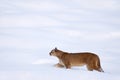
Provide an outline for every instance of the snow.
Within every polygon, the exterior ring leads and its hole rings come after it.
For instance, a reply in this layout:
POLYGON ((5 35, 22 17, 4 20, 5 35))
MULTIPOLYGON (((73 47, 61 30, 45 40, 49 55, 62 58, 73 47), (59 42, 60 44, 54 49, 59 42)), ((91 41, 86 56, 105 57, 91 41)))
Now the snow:
POLYGON ((120 68, 119 70, 120 62, 120 24, 120 8, 119 4, 120 4, 119 0, 90 0, 92 1, 86 0, 69 0, 71 1, 63 0, 43 0, 45 1, 39 0, 10 0, 12 1, 5 0, 1 0, 0 3, 0 80, 120 80, 120 68), (101 63, 102 68, 106 72, 102 73, 95 71, 88 71, 86 66, 76 67, 72 67, 72 69, 58 68, 53 65, 58 63, 58 59, 55 57, 49 55, 49 52, 56 47, 61 50, 68 52, 93 52, 100 56, 101 63))
MULTIPOLYGON (((101 40, 101 41, 99 44, 97 41, 94 43, 84 43, 87 41, 79 42, 81 40, 78 38, 79 41, 72 39, 70 40, 65 37, 67 34, 64 37, 63 35, 56 32, 57 33, 52 33, 51 29, 44 32, 43 33, 42 28, 38 29, 32 28, 23 29, 25 28, 1 28, 0 51, 0 76, 0 80, 72 80, 76 79, 87 80, 113 80, 113 79, 118 80, 120 79, 119 74, 120 76, 120 71, 119 67, 120 63, 119 61, 120 57, 119 50, 116 50, 119 48, 114 40, 112 40, 112 41, 114 44, 110 44, 107 43, 103 45, 100 44, 103 43, 105 42, 101 40), (100 56, 102 68, 104 69, 105 73, 101 73, 96 71, 88 71, 86 68, 86 66, 76 67, 72 67, 72 69, 58 68, 54 66, 58 61, 58 59, 54 57, 49 56, 49 53, 56 45, 59 49, 70 52, 87 51, 95 52, 100 56), (114 45, 116 44, 117 49, 113 48, 116 47, 114 45), (62 41, 62 43, 60 42, 58 41, 62 41), (110 46, 114 46, 114 47, 110 47, 110 46), (56 36, 59 35, 59 37, 56 36)), ((108 42, 110 41, 110 43, 111 43, 111 40, 110 39, 108 42)))

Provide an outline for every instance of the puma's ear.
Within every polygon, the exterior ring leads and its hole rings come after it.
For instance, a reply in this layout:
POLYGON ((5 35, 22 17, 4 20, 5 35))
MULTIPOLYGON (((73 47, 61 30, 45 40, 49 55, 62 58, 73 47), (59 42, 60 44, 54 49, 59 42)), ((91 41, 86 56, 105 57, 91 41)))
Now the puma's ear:
POLYGON ((55 51, 57 51, 58 50, 55 46, 55 51))

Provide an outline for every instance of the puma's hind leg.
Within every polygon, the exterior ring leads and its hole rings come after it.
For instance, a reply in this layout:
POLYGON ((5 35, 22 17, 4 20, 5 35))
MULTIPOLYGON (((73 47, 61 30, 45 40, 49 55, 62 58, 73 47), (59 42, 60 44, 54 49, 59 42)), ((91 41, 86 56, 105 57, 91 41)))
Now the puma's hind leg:
POLYGON ((93 70, 92 66, 88 65, 87 66, 88 71, 93 71, 93 70))

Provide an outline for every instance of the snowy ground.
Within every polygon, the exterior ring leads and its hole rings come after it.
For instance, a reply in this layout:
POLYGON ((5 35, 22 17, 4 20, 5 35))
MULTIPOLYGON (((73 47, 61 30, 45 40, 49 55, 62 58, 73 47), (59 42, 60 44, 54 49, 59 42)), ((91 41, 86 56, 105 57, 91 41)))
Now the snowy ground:
POLYGON ((0 80, 120 80, 120 51, 120 0, 69 0, 71 1, 65 0, 27 0, 0 0, 0 80), (58 62, 57 58, 49 56, 49 52, 56 47, 64 51, 71 52, 82 52, 86 51, 95 53, 100 56, 102 68, 106 73, 102 73, 95 71, 91 72, 86 69, 86 66, 80 67, 73 67, 69 71, 64 68, 57 68, 52 65, 58 62))
POLYGON ((104 41, 100 43, 95 42, 87 43, 87 45, 84 41, 80 42, 82 41, 78 38, 78 40, 74 40, 73 38, 69 38, 59 34, 51 31, 53 29, 48 29, 40 28, 41 29, 29 28, 26 29, 22 28, 1 28, 0 30, 1 34, 0 45, 0 71, 0 80, 73 80, 77 79, 82 80, 114 80, 118 80, 120 79, 119 74, 120 76, 120 70, 119 68, 120 64, 119 60, 120 60, 119 46, 118 48, 114 50, 114 45, 118 46, 119 43, 113 40, 112 41, 108 40, 108 41, 104 43, 104 41), (57 58, 49 56, 49 54, 50 50, 54 48, 56 46, 65 51, 72 52, 85 51, 89 51, 94 52, 100 56, 101 60, 101 64, 105 72, 106 73, 102 73, 95 71, 91 72, 87 70, 85 66, 81 67, 74 67, 70 70, 67 70, 63 68, 57 68, 53 66, 56 62, 57 64, 57 58), (114 43, 115 44, 110 44, 110 43, 114 43), (112 48, 110 47, 113 46, 112 48))

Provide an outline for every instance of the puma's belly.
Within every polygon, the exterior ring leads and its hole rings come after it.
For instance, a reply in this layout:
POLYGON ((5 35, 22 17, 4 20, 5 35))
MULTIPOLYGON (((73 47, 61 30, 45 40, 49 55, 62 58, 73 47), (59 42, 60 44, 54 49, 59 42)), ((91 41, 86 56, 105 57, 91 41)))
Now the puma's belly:
POLYGON ((84 66, 85 64, 86 63, 75 62, 71 62, 70 65, 73 66, 84 66))
POLYGON ((71 59, 66 59, 60 60, 59 58, 59 64, 64 65, 65 67, 65 63, 68 62, 69 62, 70 66, 82 66, 86 65, 86 62, 83 60, 79 58, 69 58, 71 59))
POLYGON ((85 62, 79 59, 72 59, 70 60, 69 61, 71 66, 81 66, 85 65, 85 62))

